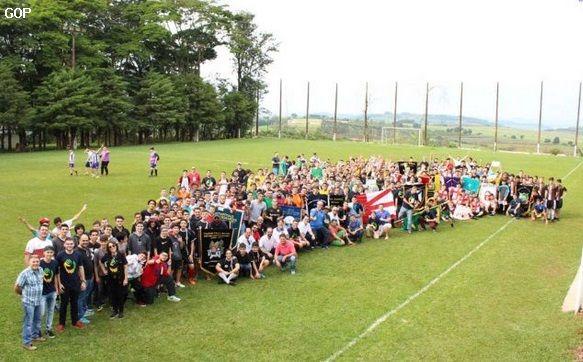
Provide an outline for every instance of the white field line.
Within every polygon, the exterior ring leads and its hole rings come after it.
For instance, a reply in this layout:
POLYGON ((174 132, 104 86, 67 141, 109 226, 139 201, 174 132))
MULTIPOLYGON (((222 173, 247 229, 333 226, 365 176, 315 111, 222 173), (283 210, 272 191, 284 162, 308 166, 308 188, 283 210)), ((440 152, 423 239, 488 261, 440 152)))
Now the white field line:
POLYGON ((353 346, 376 329, 380 325, 391 316, 405 307, 428 290, 441 279, 467 259, 495 236, 501 232, 511 223, 516 219, 511 219, 503 225, 496 231, 489 236, 463 257, 457 261, 418 291, 410 296, 398 306, 384 314, 376 320, 365 330, 332 355, 326 359, 327 362, 335 360, 353 346))
MULTIPOLYGON (((511 219, 490 235, 467 254, 457 261, 422 288, 410 296, 403 302, 393 309, 388 311, 377 319, 362 332, 325 360, 326 362, 330 362, 335 360, 371 333, 385 321, 390 317, 405 307, 428 290, 434 285, 438 283, 442 278, 448 274, 467 259, 498 234, 502 232, 511 223, 516 219, 511 219)), ((574 171, 580 167, 583 162, 581 162, 562 178, 567 179, 574 171)))

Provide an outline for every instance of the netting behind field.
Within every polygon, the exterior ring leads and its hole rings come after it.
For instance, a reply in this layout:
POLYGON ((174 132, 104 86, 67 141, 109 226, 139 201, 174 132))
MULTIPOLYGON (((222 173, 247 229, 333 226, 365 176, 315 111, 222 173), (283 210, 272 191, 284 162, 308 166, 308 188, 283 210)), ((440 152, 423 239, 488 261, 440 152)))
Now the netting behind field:
POLYGON ((453 147, 524 152, 536 152, 573 154, 578 101, 578 82, 545 82, 541 111, 540 82, 518 84, 500 83, 498 87, 496 83, 458 82, 384 82, 380 81, 310 82, 308 96, 308 82, 295 80, 282 81, 281 102, 279 82, 271 86, 266 97, 260 128, 260 135, 285 137, 290 138, 365 140, 376 142, 407 144, 425 144, 430 146, 453 147), (403 130, 393 131, 392 127, 399 128, 421 129, 421 137, 414 131, 403 130))

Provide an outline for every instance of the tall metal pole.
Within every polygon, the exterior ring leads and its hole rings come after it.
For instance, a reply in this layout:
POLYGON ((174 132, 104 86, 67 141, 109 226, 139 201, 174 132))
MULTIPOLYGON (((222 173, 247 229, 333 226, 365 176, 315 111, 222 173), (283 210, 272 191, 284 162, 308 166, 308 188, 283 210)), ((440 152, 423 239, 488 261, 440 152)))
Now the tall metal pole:
POLYGON ((281 138, 282 132, 282 79, 280 79, 279 94, 279 121, 278 138, 281 138))
POLYGON ((494 149, 495 153, 497 151, 498 133, 498 127, 499 97, 499 82, 497 82, 496 87, 496 100, 495 119, 495 124, 494 143, 494 149))
POLYGON ((580 81, 579 88, 578 107, 577 114, 577 118, 575 136, 574 152, 573 154, 575 158, 577 156, 578 142, 580 122, 580 118, 581 100, 582 84, 580 81))
POLYGON ((333 140, 336 141, 337 137, 337 116, 338 96, 338 83, 336 83, 335 86, 335 93, 334 112, 334 116, 333 135, 333 140))
POLYGON ((364 118, 364 142, 368 142, 368 82, 366 82, 365 89, 365 99, 364 118))
POLYGON ((398 89, 398 82, 395 82, 395 90, 394 103, 393 122, 393 144, 396 144, 396 135, 397 115, 397 109, 398 89))
POLYGON ((537 143, 537 153, 540 153, 541 132, 542 122, 542 115, 543 95, 543 82, 541 81, 540 97, 539 112, 538 126, 537 143))
POLYGON ((460 89, 460 101, 459 118, 458 143, 458 147, 461 148, 462 144, 462 129, 463 109, 463 82, 461 82, 460 89))
POLYGON ((305 138, 308 139, 308 135, 309 119, 309 112, 310 94, 310 82, 308 82, 307 85, 307 91, 306 110, 306 114, 305 133, 305 138))
POLYGON ((256 119, 255 130, 255 134, 257 138, 259 135, 259 120, 260 102, 260 92, 258 88, 257 93, 257 97, 256 95, 257 103, 256 119))
POLYGON ((429 84, 427 81, 426 86, 426 97, 425 108, 424 127, 424 145, 427 145, 428 143, 428 100, 429 88, 429 84))

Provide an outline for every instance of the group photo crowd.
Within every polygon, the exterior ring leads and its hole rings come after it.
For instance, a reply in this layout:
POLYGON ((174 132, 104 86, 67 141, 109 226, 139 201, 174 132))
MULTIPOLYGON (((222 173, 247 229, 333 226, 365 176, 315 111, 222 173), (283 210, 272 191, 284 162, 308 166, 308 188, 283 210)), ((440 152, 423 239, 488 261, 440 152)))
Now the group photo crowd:
MULTIPOLYGON (((130 216, 113 213, 87 225, 78 221, 89 206, 83 205, 79 212, 69 219, 43 217, 31 224, 24 216, 20 220, 33 235, 24 248, 24 269, 17 277, 13 290, 21 296, 23 310, 22 345, 26 350, 35 350, 39 344, 65 331, 68 326, 83 330, 97 315, 106 315, 113 320, 123 318, 128 300, 141 308, 164 300, 174 303, 181 302, 180 289, 195 287, 198 282, 212 280, 226 286, 235 286, 245 278, 260 282, 269 267, 294 275, 300 271, 300 257, 317 249, 328 250, 333 247, 354 247, 368 239, 389 239, 419 232, 438 233, 441 227, 453 228, 456 223, 488 217, 510 217, 548 224, 558 222, 567 190, 559 179, 506 171, 497 160, 481 164, 471 157, 438 159, 430 155, 427 159, 394 161, 382 156, 350 156, 336 162, 316 154, 291 156, 274 153, 269 167, 250 170, 240 161, 232 169, 215 174, 211 171, 191 167, 176 173, 176 182, 145 202, 145 206, 130 216)), ((110 150, 104 146, 97 150, 87 149, 86 174, 96 178, 116 171, 110 164, 110 150)), ((158 176, 159 153, 152 146, 148 156, 149 177, 158 176)), ((68 150, 69 175, 77 175, 74 150, 68 150)))

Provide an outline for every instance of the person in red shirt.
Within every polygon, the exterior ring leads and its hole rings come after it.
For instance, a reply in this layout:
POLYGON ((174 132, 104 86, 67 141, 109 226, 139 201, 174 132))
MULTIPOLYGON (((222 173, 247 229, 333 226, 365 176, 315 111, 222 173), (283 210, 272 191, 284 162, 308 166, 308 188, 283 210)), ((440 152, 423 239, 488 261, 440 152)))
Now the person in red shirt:
POLYGON ((191 183, 191 189, 196 189, 200 187, 201 179, 200 173, 197 171, 195 167, 192 167, 190 173, 189 172, 189 176, 191 183))
POLYGON ((285 271, 288 265, 290 266, 290 270, 292 275, 296 273, 297 254, 293 243, 287 240, 286 236, 283 232, 280 236, 280 242, 276 247, 274 256, 275 262, 277 266, 282 272, 285 271))
POLYGON ((149 260, 143 270, 141 278, 142 287, 144 288, 145 304, 153 304, 157 291, 158 285, 164 285, 168 292, 168 301, 179 302, 181 299, 176 296, 175 284, 174 281, 170 275, 170 268, 168 264, 169 255, 165 252, 163 252, 156 256, 155 256, 149 260))

